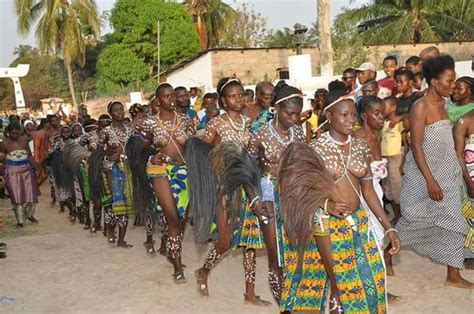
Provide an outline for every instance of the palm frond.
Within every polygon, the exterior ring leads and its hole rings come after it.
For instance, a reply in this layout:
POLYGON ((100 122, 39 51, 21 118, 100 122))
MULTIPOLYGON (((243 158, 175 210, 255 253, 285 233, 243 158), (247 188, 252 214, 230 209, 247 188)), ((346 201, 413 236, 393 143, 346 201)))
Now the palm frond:
MULTIPOLYGON (((453 34, 455 32, 462 32, 468 36, 471 40, 474 39, 474 27, 458 19, 446 14, 442 13, 435 13, 430 20, 432 25, 435 25, 437 30, 438 30, 453 34)), ((453 38, 449 38, 451 39, 446 40, 453 40, 453 38)))
POLYGON ((408 15, 400 19, 393 18, 390 22, 378 27, 372 29, 364 34, 367 44, 378 44, 395 43, 399 43, 410 42, 412 33, 411 25, 412 21, 412 17, 408 15))
POLYGON ((31 24, 35 21, 32 17, 32 4, 34 0, 16 0, 14 6, 15 4, 15 11, 18 18, 17 24, 18 26, 18 31, 20 35, 25 36, 27 35, 31 27, 31 24))
POLYGON ((365 21, 386 17, 391 17, 395 16, 400 17, 406 15, 407 11, 396 6, 393 4, 380 3, 382 4, 378 4, 364 5, 362 7, 346 11, 338 15, 337 15, 336 19, 341 19, 354 24, 365 21))

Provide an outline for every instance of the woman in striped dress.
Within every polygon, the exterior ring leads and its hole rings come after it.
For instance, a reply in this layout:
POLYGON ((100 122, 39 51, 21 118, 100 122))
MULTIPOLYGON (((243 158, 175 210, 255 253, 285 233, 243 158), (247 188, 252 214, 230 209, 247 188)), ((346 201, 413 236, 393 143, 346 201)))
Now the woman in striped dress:
MULTIPOLYGON (((462 202, 461 188, 462 184, 462 175, 460 166, 456 156, 450 121, 446 111, 444 98, 452 94, 455 80, 454 61, 450 56, 440 56, 426 61, 423 65, 423 73, 429 85, 428 92, 424 97, 414 104, 410 112, 411 149, 406 158, 400 198, 401 212, 402 216, 397 225, 401 242, 421 254, 426 255, 435 261, 447 265, 447 272, 446 285, 463 288, 472 289, 474 285, 461 277, 460 270, 463 265, 464 256, 463 251, 464 238, 466 231, 465 221, 461 212, 462 202)), ((387 266, 391 266, 391 259, 387 258, 387 266)))

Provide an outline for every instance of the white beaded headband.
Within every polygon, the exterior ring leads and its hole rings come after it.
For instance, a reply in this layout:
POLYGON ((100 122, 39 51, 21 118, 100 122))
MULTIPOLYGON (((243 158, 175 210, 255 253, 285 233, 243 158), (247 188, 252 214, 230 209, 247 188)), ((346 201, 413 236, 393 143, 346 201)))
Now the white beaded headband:
POLYGON ((303 99, 304 95, 300 94, 292 94, 290 95, 285 97, 275 102, 275 105, 280 103, 286 100, 296 97, 303 99))
MULTIPOLYGON (((327 113, 325 112, 331 107, 344 100, 351 100, 355 102, 355 98, 352 96, 347 97, 343 96, 342 96, 327 106, 323 109, 323 113, 327 113)), ((317 131, 322 128, 322 127, 328 123, 328 120, 325 121, 317 127, 316 131, 317 131)))
POLYGON ((240 83, 240 80, 236 78, 232 78, 230 79, 225 83, 223 85, 219 90, 219 93, 221 93, 225 86, 226 86, 232 82, 236 82, 240 83))

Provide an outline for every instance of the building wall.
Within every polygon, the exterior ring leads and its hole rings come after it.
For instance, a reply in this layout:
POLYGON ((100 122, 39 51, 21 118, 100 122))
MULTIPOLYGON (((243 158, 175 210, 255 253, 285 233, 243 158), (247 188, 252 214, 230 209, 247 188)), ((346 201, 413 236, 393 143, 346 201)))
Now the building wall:
POLYGON ((414 55, 419 55, 419 52, 423 49, 430 46, 435 46, 443 53, 451 55, 456 61, 462 61, 471 60, 471 55, 474 54, 474 42, 453 42, 451 43, 441 43, 435 44, 431 43, 423 44, 414 44, 392 45, 372 46, 368 46, 368 59, 375 64, 377 68, 381 68, 381 64, 385 56, 390 55, 396 55, 400 64, 403 65, 406 59, 414 55))
MULTIPOLYGON (((215 88, 219 79, 226 76, 236 73, 244 85, 253 85, 263 80, 273 81, 278 79, 278 74, 277 69, 288 67, 288 56, 297 54, 294 49, 284 49, 278 48, 272 49, 267 49, 233 50, 210 51, 212 63, 212 81, 215 88)), ((310 54, 312 62, 312 74, 315 75, 319 72, 319 51, 314 48, 303 49, 303 54, 310 54)))
POLYGON ((203 55, 189 63, 184 67, 176 70, 167 76, 166 81, 175 87, 179 86, 183 86, 187 88, 196 87, 204 88, 204 90, 209 90, 213 88, 212 82, 211 59, 211 53, 206 53, 208 54, 203 55))

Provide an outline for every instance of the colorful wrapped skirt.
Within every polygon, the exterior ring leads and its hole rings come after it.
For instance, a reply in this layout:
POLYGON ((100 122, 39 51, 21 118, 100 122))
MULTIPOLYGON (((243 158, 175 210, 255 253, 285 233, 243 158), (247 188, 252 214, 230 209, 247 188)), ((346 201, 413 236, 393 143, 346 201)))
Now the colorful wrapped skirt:
POLYGON ((112 178, 111 186, 112 206, 112 212, 116 215, 125 215, 133 212, 132 203, 132 195, 131 174, 127 164, 122 161, 113 163, 111 172, 112 178))
MULTIPOLYGON (((377 248, 374 236, 369 230, 367 210, 360 208, 353 212, 352 216, 357 226, 357 231, 353 230, 345 219, 341 219, 331 216, 329 220, 329 232, 332 250, 331 254, 334 265, 334 270, 344 313, 355 313, 359 314, 366 313, 386 313, 385 269, 382 258, 377 248)), ((280 310, 320 311, 324 313, 329 293, 329 282, 315 239, 310 240, 305 249, 301 273, 297 272, 298 254, 284 237, 285 275, 280 306, 280 310)))
MULTIPOLYGON (((153 164, 148 161, 146 170, 147 176, 151 179, 156 177, 160 177, 167 176, 176 204, 178 211, 179 217, 183 219, 186 215, 186 212, 189 201, 187 177, 187 169, 185 165, 179 166, 174 165, 170 164, 153 164)), ((162 210, 157 199, 155 197, 154 206, 161 214, 162 210)))
POLYGON ((10 196, 11 202, 13 204, 34 203, 38 203, 38 187, 33 167, 30 164, 29 160, 14 161, 6 159, 6 166, 5 183, 10 196))

